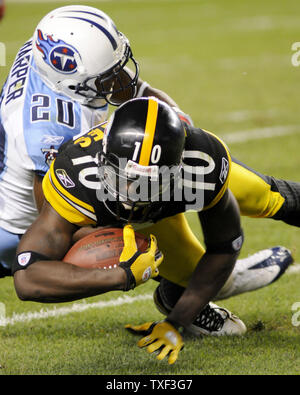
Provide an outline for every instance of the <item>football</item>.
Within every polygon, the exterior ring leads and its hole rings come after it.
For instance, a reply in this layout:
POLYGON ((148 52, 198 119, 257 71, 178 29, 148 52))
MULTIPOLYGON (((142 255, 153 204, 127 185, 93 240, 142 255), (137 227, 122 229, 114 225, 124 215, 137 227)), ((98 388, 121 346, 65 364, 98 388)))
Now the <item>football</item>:
MULTIPOLYGON (((85 268, 90 268, 111 269, 117 267, 119 264, 119 258, 122 252, 124 246, 123 239, 123 229, 119 228, 104 228, 91 233, 76 242, 67 253, 63 259, 63 261, 78 266, 85 268)), ((148 238, 138 233, 135 233, 136 244, 138 249, 143 252, 148 248, 148 238)))

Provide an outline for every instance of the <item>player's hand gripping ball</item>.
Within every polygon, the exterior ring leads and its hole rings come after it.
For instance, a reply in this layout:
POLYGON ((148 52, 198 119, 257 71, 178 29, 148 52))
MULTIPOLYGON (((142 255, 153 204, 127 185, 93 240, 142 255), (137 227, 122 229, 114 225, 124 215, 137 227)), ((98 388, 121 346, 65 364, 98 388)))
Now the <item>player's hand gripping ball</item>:
POLYGON ((125 271, 127 275, 127 283, 125 290, 133 289, 134 287, 143 283, 159 275, 158 267, 163 260, 163 254, 158 250, 156 238, 152 235, 150 235, 150 244, 147 250, 144 252, 139 251, 136 244, 134 231, 131 225, 126 225, 123 230, 124 247, 120 259, 120 265, 125 271))
MULTIPOLYGON (((64 257, 63 261, 85 268, 90 268, 111 269, 117 267, 120 263, 119 259, 122 253, 124 247, 123 234, 123 228, 103 228, 89 234, 78 241, 74 244, 64 257)), ((135 237, 137 248, 144 253, 148 247, 149 242, 148 238, 136 232, 135 237)))
POLYGON ((131 225, 126 225, 124 229, 116 228, 107 228, 96 231, 84 237, 75 243, 65 256, 63 261, 80 267, 93 269, 96 268, 109 270, 119 266, 126 271, 127 281, 125 288, 126 291, 135 287, 158 275, 158 267, 163 259, 163 254, 158 250, 156 240, 154 236, 150 234, 150 241, 143 234, 135 233, 131 225))

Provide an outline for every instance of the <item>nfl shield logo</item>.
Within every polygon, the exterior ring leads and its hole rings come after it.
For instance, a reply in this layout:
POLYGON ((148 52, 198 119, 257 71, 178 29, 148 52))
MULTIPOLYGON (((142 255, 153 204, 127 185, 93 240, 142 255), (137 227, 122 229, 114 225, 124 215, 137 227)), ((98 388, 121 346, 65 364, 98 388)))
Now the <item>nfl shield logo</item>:
POLYGON ((18 256, 18 262, 20 266, 26 266, 30 260, 31 258, 31 253, 29 252, 25 253, 23 253, 18 256))

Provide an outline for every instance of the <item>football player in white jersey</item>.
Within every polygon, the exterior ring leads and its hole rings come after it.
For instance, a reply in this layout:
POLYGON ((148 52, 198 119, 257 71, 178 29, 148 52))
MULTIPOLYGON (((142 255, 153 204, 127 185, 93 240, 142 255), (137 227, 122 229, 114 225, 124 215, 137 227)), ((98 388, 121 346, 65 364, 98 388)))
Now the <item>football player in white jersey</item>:
POLYGON ((74 136, 91 128, 107 119, 109 103, 117 105, 132 97, 144 94, 155 95, 175 105, 171 98, 140 80, 138 65, 133 56, 127 38, 117 30, 112 20, 104 13, 95 8, 83 6, 67 6, 55 10, 44 17, 35 29, 34 36, 25 43, 18 52, 2 90, 0 98, 0 275, 10 274, 10 268, 19 239, 34 220, 42 203, 41 181, 60 145, 74 136))

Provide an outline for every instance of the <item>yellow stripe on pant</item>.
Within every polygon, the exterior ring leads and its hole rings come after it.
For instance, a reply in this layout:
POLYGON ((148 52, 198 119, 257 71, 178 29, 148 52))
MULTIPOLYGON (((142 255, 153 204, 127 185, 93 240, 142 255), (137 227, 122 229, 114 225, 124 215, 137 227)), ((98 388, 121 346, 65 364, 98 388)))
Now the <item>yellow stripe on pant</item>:
POLYGON ((285 200, 280 194, 281 193, 271 191, 271 186, 262 178, 254 172, 238 163, 232 162, 232 167, 229 179, 229 188, 233 193, 239 204, 241 215, 258 218, 269 218, 274 216, 282 206, 285 200))

